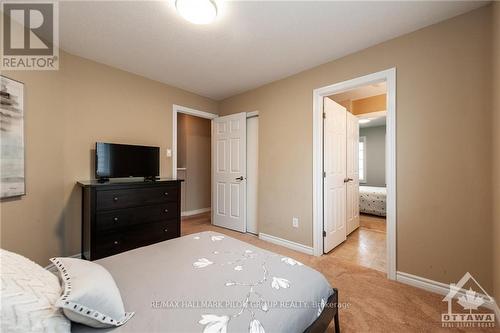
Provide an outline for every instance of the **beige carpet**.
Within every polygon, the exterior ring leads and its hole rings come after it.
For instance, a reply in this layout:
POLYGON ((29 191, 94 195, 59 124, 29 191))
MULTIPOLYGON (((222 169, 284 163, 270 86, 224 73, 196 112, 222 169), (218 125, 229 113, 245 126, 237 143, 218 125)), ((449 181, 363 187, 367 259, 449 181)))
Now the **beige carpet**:
POLYGON ((421 290, 398 282, 387 280, 384 273, 357 265, 328 255, 316 257, 291 250, 259 239, 255 236, 217 227, 211 225, 209 215, 205 214, 183 220, 182 225, 182 235, 208 230, 213 230, 280 254, 294 258, 323 273, 332 286, 339 289, 341 307, 339 312, 341 329, 342 332, 481 332, 500 332, 497 328, 479 329, 453 329, 441 327, 441 313, 447 310, 446 303, 442 302, 442 296, 421 290))

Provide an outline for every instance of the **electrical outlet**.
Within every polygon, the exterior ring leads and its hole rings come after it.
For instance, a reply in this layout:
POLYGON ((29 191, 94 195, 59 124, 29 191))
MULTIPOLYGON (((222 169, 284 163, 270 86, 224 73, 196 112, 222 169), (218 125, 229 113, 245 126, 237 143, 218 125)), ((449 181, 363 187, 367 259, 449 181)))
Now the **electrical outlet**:
POLYGON ((293 217, 292 220, 292 226, 296 228, 300 227, 299 226, 299 219, 297 217, 293 217))
POLYGON ((166 151, 167 153, 167 157, 172 157, 172 150, 169 148, 168 147, 166 151))

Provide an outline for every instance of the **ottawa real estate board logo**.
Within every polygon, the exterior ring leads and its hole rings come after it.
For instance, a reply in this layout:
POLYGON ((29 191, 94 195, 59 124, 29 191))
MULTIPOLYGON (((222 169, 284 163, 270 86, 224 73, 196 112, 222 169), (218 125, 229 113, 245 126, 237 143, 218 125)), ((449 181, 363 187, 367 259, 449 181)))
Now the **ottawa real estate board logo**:
POLYGON ((58 6, 57 2, 14 2, 2 1, 1 6, 1 25, 2 29, 1 36, 0 70, 57 70, 59 67, 59 47, 58 6))
POLYGON ((495 304, 493 298, 488 294, 468 271, 460 280, 457 284, 452 283, 446 296, 442 301, 448 303, 448 311, 442 314, 441 322, 443 327, 450 328, 491 328, 495 327, 495 313, 486 306, 495 304))

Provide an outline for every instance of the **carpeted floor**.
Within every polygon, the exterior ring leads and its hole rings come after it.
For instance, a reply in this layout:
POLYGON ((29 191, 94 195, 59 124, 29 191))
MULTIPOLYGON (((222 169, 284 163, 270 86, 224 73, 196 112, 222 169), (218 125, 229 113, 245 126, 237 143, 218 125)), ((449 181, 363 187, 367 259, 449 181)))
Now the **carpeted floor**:
MULTIPOLYGON (((383 272, 353 264, 339 258, 327 255, 316 257, 291 250, 259 239, 253 235, 236 232, 211 225, 209 215, 203 214, 183 220, 182 225, 182 235, 208 230, 216 231, 277 253, 294 258, 319 271, 328 279, 331 285, 339 289, 341 307, 339 312, 341 329, 342 332, 471 332, 500 332, 499 328, 475 329, 453 329, 441 327, 441 313, 446 312, 447 306, 442 300, 442 296, 393 281, 388 280, 383 272)), ((333 333, 333 328, 329 329, 333 333)))

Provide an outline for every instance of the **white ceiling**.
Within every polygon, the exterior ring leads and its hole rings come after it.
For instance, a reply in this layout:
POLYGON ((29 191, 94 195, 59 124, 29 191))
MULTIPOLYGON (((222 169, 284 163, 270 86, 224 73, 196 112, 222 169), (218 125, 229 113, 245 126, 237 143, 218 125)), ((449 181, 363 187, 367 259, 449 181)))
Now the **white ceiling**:
POLYGON ((378 116, 380 117, 369 118, 370 120, 370 122, 366 123, 359 123, 359 127, 362 128, 377 127, 386 125, 386 116, 378 116))
POLYGON ((228 1, 220 4, 221 14, 214 24, 201 26, 190 24, 177 15, 171 1, 60 1, 60 46, 68 52, 219 100, 293 74, 468 11, 481 6, 487 2, 448 1, 400 2, 300 2, 228 1))

